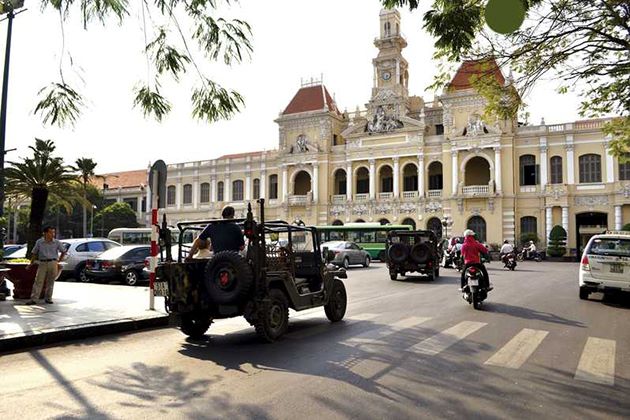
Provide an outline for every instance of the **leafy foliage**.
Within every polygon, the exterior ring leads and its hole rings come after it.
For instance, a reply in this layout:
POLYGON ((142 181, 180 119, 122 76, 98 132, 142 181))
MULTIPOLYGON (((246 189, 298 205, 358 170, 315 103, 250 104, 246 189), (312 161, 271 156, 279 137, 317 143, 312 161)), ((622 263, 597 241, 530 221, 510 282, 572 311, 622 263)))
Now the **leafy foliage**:
POLYGON ((137 227, 136 214, 128 203, 113 203, 102 210, 94 216, 94 228, 95 232, 99 232, 101 236, 105 237, 109 231, 115 228, 126 227, 130 228, 137 227))
POLYGON ((630 231, 630 223, 628 223, 624 225, 621 230, 624 231, 630 231))
MULTIPOLYGON (((79 8, 85 30, 93 23, 108 25, 111 17, 120 23, 130 18, 140 17, 146 41, 143 49, 147 60, 147 80, 134 90, 133 106, 141 109, 145 117, 151 117, 161 122, 172 109, 171 103, 159 89, 163 76, 170 76, 176 82, 180 83, 180 79, 192 68, 198 80, 197 86, 191 99, 194 117, 209 122, 232 117, 243 103, 242 97, 236 92, 225 89, 210 81, 203 68, 207 61, 222 61, 227 65, 249 58, 253 49, 251 41, 251 28, 247 22, 239 19, 228 19, 218 16, 221 5, 229 6, 238 0, 160 0, 131 3, 126 0, 86 0, 63 2, 59 0, 44 0, 42 8, 51 7, 60 14, 61 30, 72 9, 79 8), (196 61, 195 54, 200 54, 204 59, 200 62, 196 61), (197 46, 196 50, 191 50, 190 45, 197 46)), ((45 124, 62 126, 75 123, 84 105, 84 98, 64 80, 62 59, 60 67, 61 82, 51 84, 40 91, 40 97, 35 112, 40 113, 45 124)), ((64 50, 64 44, 62 35, 62 57, 64 50)))
MULTIPOLYGON (((501 67, 510 66, 517 74, 514 83, 520 97, 525 97, 528 91, 542 78, 553 77, 560 82, 559 92, 578 91, 582 98, 580 113, 586 117, 597 117, 616 113, 621 119, 608 124, 607 130, 615 135, 612 149, 615 156, 630 151, 630 61, 630 2, 620 0, 522 0, 527 14, 526 22, 517 32, 504 36, 487 31, 483 22, 485 0, 432 0, 432 7, 423 17, 423 26, 435 38, 436 58, 453 62, 461 60, 482 60, 494 57, 501 67)), ((386 7, 407 6, 412 10, 419 7, 419 0, 381 0, 386 7)), ((437 88, 450 80, 445 74, 449 67, 443 65, 442 73, 437 77, 433 87, 437 88)), ((496 95, 487 96, 491 113, 501 109, 492 103, 498 99, 496 95)))
POLYGON ((553 257, 558 257, 563 256, 566 252, 567 231, 560 225, 557 225, 552 228, 548 240, 547 254, 553 257))
POLYGON ((521 234, 520 239, 521 244, 526 244, 530 242, 532 240, 535 244, 540 242, 540 238, 538 237, 537 233, 533 232, 529 232, 521 234))

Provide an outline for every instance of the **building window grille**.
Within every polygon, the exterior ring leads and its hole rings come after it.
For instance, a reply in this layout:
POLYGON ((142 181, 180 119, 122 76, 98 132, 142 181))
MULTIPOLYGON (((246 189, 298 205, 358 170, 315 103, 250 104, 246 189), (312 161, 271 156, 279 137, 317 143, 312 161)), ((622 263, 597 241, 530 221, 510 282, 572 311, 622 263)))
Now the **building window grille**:
POLYGON ((269 180, 269 199, 278 199, 278 175, 274 174, 275 175, 270 175, 269 180))
POLYGON ((219 181, 217 185, 217 201, 219 202, 223 202, 224 200, 224 183, 223 181, 219 181))
POLYGON ((243 188, 244 184, 242 180, 237 180, 232 182, 232 201, 243 201, 243 188))
POLYGON ((601 156, 597 154, 586 154, 579 157, 579 183, 594 183, 601 182, 601 156))
POLYGON ((476 235, 475 237, 479 242, 486 243, 486 221, 482 217, 478 216, 473 216, 468 220, 467 228, 474 231, 476 235))
POLYGON ((208 203, 210 200, 210 184, 208 183, 202 183, 200 186, 200 202, 203 203, 208 203))
POLYGON ((183 204, 192 204, 192 185, 190 184, 185 184, 183 187, 183 204))
POLYGON ((562 158, 559 156, 553 156, 550 161, 550 184, 563 184, 563 177, 562 158))
POLYGON ((176 204, 176 187, 174 186, 168 186, 167 191, 167 205, 171 206, 176 204))
POLYGON ((521 218, 520 223, 521 235, 526 234, 536 234, 537 232, 537 218, 532 216, 526 216, 521 218))
POLYGON ((630 153, 627 153, 624 155, 625 163, 622 163, 620 158, 619 167, 619 180, 626 181, 630 180, 630 153))
POLYGON ((260 198, 260 179, 257 178, 253 180, 253 199, 256 200, 260 198))
POLYGON ((535 155, 523 155, 519 157, 520 169, 520 186, 532 186, 538 184, 539 174, 539 165, 536 164, 535 155))

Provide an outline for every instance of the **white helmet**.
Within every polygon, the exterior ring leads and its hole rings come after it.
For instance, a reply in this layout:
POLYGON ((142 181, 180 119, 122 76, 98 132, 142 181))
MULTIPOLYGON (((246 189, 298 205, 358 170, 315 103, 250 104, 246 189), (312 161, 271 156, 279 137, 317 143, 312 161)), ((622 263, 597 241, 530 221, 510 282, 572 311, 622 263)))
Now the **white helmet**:
POLYGON ((463 232, 463 234, 465 237, 470 236, 474 236, 475 234, 475 232, 473 230, 467 229, 463 232))

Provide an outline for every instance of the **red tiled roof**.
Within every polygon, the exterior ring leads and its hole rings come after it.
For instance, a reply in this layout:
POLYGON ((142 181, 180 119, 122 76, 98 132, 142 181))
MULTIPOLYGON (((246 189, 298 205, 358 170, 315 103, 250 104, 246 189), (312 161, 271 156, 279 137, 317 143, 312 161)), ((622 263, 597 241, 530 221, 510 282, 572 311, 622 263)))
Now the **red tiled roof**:
POLYGON ((103 184, 107 184, 109 189, 121 187, 122 188, 137 187, 141 185, 146 185, 147 181, 147 170, 137 170, 133 171, 117 172, 114 173, 100 174, 91 179, 91 183, 99 189, 103 187, 103 184))
POLYGON ((333 112, 340 113, 335 103, 325 86, 319 85, 315 86, 303 87, 296 94, 283 112, 283 115, 293 114, 324 109, 324 96, 329 110, 333 112))
POLYGON ((233 159, 242 158, 250 156, 252 156, 252 157, 261 155, 265 152, 261 151, 257 151, 253 152, 241 153, 234 154, 230 154, 221 156, 216 159, 233 159))
POLYGON ((472 87, 470 80, 471 76, 486 73, 492 75, 496 78, 500 85, 504 86, 505 79, 501 72, 501 71, 494 59, 489 59, 487 60, 476 60, 463 62, 448 86, 448 91, 457 90, 471 89, 472 87))

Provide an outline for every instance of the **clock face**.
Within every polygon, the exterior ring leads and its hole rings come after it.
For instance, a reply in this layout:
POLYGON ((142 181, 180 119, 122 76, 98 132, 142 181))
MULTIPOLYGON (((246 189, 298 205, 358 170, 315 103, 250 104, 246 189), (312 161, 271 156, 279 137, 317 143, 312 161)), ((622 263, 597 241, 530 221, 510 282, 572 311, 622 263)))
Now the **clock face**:
POLYGON ((389 80, 391 77, 391 73, 386 71, 382 73, 382 76, 383 80, 389 80))

